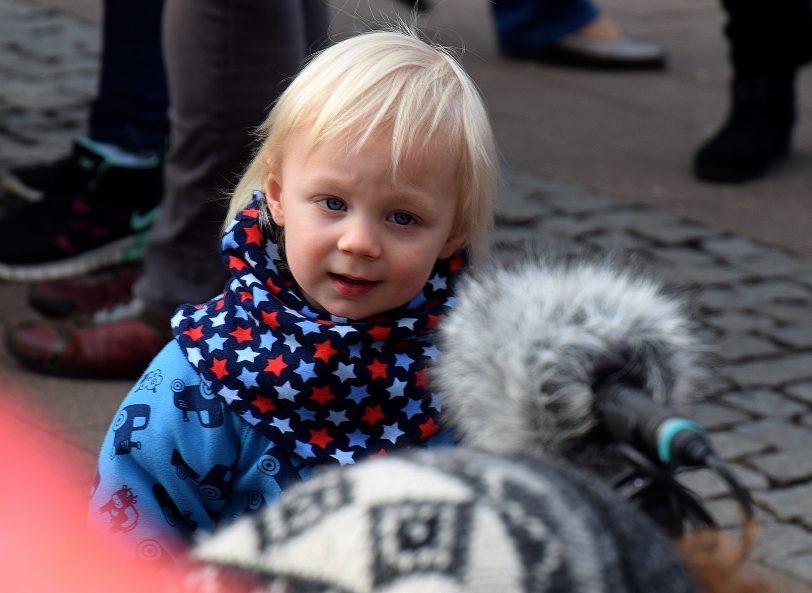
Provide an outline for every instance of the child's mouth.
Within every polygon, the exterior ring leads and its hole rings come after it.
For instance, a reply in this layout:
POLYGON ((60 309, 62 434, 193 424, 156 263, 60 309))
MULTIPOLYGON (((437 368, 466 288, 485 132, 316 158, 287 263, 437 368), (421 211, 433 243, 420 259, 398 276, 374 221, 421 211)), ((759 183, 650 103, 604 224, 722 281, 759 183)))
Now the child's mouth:
POLYGON ((329 276, 336 290, 342 295, 354 297, 363 296, 373 289, 379 282, 351 277, 339 274, 330 273, 329 276))

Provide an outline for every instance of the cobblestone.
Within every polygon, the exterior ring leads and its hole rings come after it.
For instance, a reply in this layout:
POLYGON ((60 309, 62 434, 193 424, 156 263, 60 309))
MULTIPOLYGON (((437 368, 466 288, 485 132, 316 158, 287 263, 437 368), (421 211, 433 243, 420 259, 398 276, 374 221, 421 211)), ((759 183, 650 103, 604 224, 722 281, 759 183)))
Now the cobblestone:
POLYGON ((808 407, 785 397, 784 395, 776 391, 768 389, 752 389, 754 390, 736 391, 726 395, 721 399, 734 407, 762 417, 787 418, 799 415, 806 411, 808 407))
POLYGON ((767 475, 772 482, 779 485, 795 484, 804 481, 812 480, 812 458, 808 450, 797 449, 793 450, 753 457, 748 460, 767 475))

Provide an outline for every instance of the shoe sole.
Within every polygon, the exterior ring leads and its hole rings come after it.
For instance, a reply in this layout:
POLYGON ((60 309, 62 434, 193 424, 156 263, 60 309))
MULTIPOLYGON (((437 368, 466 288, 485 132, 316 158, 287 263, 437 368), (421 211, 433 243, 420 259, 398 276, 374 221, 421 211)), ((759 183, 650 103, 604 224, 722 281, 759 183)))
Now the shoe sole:
POLYGON ((526 51, 502 50, 505 56, 512 59, 530 61, 553 66, 571 67, 594 70, 617 71, 650 71, 665 70, 667 66, 667 58, 663 57, 639 59, 623 59, 585 55, 560 48, 550 48, 526 52, 526 51))
POLYGON ((65 259, 47 263, 23 265, 10 265, 0 263, 0 281, 15 282, 35 282, 64 279, 79 276, 110 266, 127 263, 133 263, 143 259, 144 246, 146 234, 139 234, 123 238, 96 249, 65 259))
POLYGON ((8 196, 21 203, 34 203, 42 201, 43 196, 43 192, 35 189, 25 184, 18 178, 11 174, 7 173, 0 178, 0 189, 8 196))

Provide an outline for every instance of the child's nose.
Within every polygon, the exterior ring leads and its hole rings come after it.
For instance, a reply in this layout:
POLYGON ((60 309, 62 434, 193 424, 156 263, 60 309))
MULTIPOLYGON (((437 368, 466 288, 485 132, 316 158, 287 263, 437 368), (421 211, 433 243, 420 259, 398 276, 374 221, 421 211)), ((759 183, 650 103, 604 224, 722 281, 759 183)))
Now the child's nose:
POLYGON ((357 217, 351 220, 346 220, 346 225, 344 230, 339 238, 338 245, 338 249, 345 253, 361 257, 376 258, 381 255, 381 246, 374 222, 366 220, 360 217, 357 217))

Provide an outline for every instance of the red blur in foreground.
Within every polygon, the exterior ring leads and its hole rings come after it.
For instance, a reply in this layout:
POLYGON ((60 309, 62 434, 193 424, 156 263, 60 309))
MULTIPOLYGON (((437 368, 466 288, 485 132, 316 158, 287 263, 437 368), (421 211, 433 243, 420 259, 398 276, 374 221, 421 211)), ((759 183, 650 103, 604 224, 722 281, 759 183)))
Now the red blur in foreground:
POLYGON ((21 398, 12 401, 6 393, 0 396, 0 467, 4 471, 0 483, 0 590, 4 593, 131 593, 155 593, 172 589, 172 585, 180 582, 177 576, 164 573, 158 574, 119 555, 116 545, 99 534, 90 532, 86 525, 87 500, 79 486, 77 476, 86 474, 65 461, 66 443, 51 436, 54 432, 43 429, 37 413, 37 426, 23 419, 33 417, 29 406, 23 408, 21 398))

